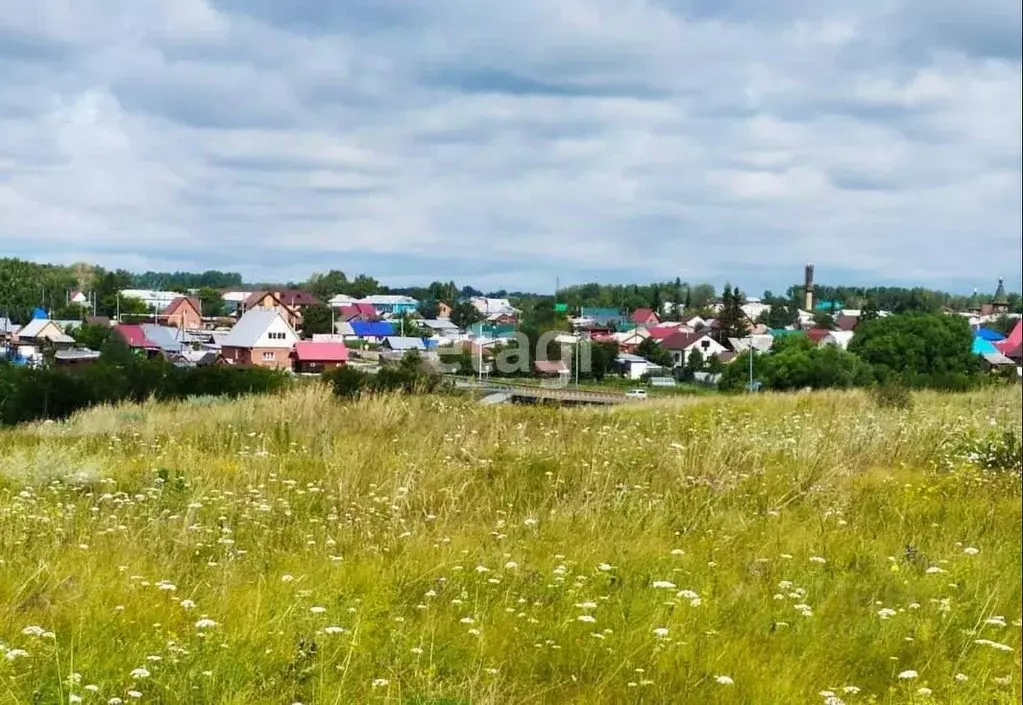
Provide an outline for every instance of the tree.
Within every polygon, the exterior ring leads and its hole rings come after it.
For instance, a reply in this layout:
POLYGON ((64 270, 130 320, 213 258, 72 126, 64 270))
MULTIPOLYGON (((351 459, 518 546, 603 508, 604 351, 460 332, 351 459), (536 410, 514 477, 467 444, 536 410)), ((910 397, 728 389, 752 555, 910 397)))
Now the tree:
POLYGON ((966 319, 960 316, 940 314, 897 314, 860 323, 849 345, 849 352, 855 354, 872 367, 876 379, 880 382, 900 381, 910 387, 932 387, 944 389, 966 389, 977 383, 982 369, 980 358, 972 352, 973 334, 966 319))
POLYGON ((219 291, 212 287, 201 287, 198 292, 198 296, 201 312, 204 317, 218 317, 224 315, 224 301, 219 291))
MULTIPOLYGON (((838 388, 847 388, 868 385, 872 379, 870 367, 854 355, 835 346, 815 347, 806 336, 794 335, 779 338, 769 354, 756 355, 754 359, 754 379, 767 389, 783 390, 838 388)), ((745 352, 724 368, 719 386, 722 391, 738 391, 746 388, 749 381, 749 352, 745 352)))
POLYGON ((716 292, 714 286, 709 284, 703 283, 695 286, 688 292, 686 308, 702 309, 708 306, 713 302, 716 292))
POLYGON ((705 363, 702 351, 698 348, 694 348, 688 355, 685 363, 680 370, 680 375, 683 380, 690 381, 695 378, 695 373, 704 371, 705 363))
POLYGON ((722 309, 718 317, 720 335, 722 339, 743 337, 747 335, 748 331, 745 314, 742 309, 743 297, 739 289, 732 289, 730 284, 726 284, 722 296, 722 309))
POLYGON ((394 325, 394 330, 404 337, 426 337, 427 333, 423 329, 418 318, 408 312, 400 318, 394 325))
POLYGON ((460 301, 453 306, 450 321, 459 328, 464 329, 477 322, 483 320, 483 316, 477 308, 468 301, 460 301))
POLYGON ((862 306, 859 319, 859 323, 873 320, 879 317, 879 312, 875 298, 869 295, 862 306))
POLYGON ((313 304, 303 308, 302 313, 302 332, 304 337, 309 338, 317 334, 332 334, 332 312, 330 308, 323 304, 313 304))
POLYGON ((349 283, 347 277, 343 271, 334 269, 326 273, 314 273, 306 283, 303 288, 307 291, 326 303, 336 295, 344 292, 349 283))
POLYGON ((652 363, 661 367, 671 368, 673 364, 672 352, 665 349, 653 338, 647 337, 636 347, 636 354, 642 357, 652 363))
POLYGON ((788 306, 783 303, 772 303, 770 309, 765 311, 758 319, 758 322, 762 323, 771 329, 782 329, 786 328, 794 323, 796 319, 796 315, 788 306))
POLYGON ((430 320, 438 318, 440 311, 439 301, 432 299, 420 301, 419 311, 424 319, 430 320))
POLYGON ((814 312, 814 324, 816 328, 830 330, 834 330, 835 326, 835 320, 831 313, 822 310, 814 312))
POLYGON ((112 337, 116 335, 111 327, 106 325, 92 324, 83 324, 74 330, 74 338, 77 344, 93 350, 100 351, 104 349, 112 337))

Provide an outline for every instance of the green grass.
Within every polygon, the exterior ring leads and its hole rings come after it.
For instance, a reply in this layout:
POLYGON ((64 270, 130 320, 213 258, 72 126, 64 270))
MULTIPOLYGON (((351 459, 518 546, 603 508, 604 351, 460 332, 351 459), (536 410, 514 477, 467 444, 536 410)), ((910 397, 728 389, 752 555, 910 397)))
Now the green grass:
POLYGON ((846 703, 1015 703, 1021 696, 1021 469, 995 470, 1002 430, 1023 427, 1019 389, 950 396, 919 394, 912 411, 879 410, 865 393, 659 400, 609 409, 485 407, 457 397, 372 399, 341 406, 317 385, 301 385, 282 396, 96 409, 64 422, 0 432, 0 703, 124 702, 257 704, 262 703, 824 703, 827 690, 846 703))

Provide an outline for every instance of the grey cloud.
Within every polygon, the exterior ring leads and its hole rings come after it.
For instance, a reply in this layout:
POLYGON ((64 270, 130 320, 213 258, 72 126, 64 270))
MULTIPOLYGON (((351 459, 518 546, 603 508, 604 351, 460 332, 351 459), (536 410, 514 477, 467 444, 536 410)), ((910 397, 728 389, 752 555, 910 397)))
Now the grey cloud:
POLYGON ((1001 1, 977 0, 973 25, 955 25, 964 12, 951 2, 813 2, 574 0, 554 6, 546 2, 268 2, 183 0, 139 4, 125 0, 39 1, 37 17, 16 0, 0 0, 0 36, 21 36, 28 46, 0 53, 0 78, 18 89, 0 92, 0 249, 14 249, 30 238, 37 258, 91 251, 108 263, 184 263, 294 278, 334 265, 402 280, 437 276, 510 289, 575 278, 701 278, 782 289, 808 257, 822 270, 885 281, 909 275, 930 283, 961 282, 975 272, 981 286, 1020 253, 1021 69, 1011 51, 990 49, 1019 12, 1001 1), (957 247, 973 236, 986 246, 957 247), (973 45, 989 37, 987 52, 973 45))

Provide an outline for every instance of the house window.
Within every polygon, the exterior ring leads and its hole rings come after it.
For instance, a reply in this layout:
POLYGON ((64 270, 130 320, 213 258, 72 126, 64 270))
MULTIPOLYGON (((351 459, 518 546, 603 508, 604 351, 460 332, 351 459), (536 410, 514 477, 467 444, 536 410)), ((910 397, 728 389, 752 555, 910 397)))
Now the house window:
POLYGON ((710 342, 709 340, 704 340, 702 341, 701 342, 701 347, 705 350, 709 348, 710 342))
POLYGON ((275 353, 271 351, 267 351, 262 353, 262 361, 267 362, 271 362, 275 360, 275 353))

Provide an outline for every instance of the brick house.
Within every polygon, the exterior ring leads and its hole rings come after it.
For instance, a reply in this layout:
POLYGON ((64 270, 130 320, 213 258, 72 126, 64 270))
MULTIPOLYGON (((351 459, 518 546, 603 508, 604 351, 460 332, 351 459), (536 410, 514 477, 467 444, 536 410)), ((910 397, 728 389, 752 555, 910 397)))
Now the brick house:
POLYGON ((202 327, 202 316, 198 299, 191 297, 182 296, 175 299, 163 310, 158 319, 161 323, 184 330, 195 330, 202 327))
POLYGON ((280 309, 256 307, 246 311, 224 339, 221 346, 221 356, 225 361, 234 364, 268 367, 279 369, 289 369, 292 365, 292 352, 299 337, 280 309))
POLYGON ((254 309, 273 310, 279 311, 289 326, 294 329, 301 327, 301 312, 296 308, 285 303, 276 292, 268 291, 258 291, 252 293, 242 304, 241 309, 243 313, 254 309))
POLYGON ((646 327, 659 325, 660 321, 656 313, 651 308, 638 308, 631 313, 631 322, 637 326, 646 327))

